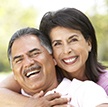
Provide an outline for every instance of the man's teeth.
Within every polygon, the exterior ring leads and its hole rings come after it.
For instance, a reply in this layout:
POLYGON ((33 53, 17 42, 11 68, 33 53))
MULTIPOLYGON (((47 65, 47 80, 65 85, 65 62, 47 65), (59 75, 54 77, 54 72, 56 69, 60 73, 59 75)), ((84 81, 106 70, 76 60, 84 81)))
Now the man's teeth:
POLYGON ((76 58, 71 58, 73 59, 64 60, 64 62, 68 63, 72 63, 76 58))
POLYGON ((28 77, 31 75, 38 73, 40 71, 32 71, 30 72, 29 72, 25 75, 28 77))

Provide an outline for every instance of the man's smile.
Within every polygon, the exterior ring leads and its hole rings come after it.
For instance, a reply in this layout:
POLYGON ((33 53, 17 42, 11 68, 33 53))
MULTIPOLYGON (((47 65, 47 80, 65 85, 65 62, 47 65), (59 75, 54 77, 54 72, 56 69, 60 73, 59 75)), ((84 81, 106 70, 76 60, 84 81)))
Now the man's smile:
POLYGON ((25 70, 24 71, 25 76, 28 78, 34 75, 39 73, 41 70, 41 66, 37 65, 33 65, 33 66, 25 70))

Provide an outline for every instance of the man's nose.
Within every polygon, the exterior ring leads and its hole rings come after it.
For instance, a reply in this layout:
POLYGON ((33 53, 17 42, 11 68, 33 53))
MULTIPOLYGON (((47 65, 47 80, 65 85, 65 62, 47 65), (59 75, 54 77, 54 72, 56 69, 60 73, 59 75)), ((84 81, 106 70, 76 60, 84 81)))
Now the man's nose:
POLYGON ((34 59, 29 57, 26 57, 24 61, 24 66, 27 67, 32 66, 30 65, 34 64, 34 59))

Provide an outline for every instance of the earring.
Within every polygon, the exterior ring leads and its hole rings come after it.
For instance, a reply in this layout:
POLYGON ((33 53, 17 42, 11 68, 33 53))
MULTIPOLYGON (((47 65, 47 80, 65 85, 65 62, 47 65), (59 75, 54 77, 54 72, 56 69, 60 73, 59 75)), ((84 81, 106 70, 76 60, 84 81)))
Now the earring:
POLYGON ((91 45, 89 48, 89 52, 91 52, 91 45))

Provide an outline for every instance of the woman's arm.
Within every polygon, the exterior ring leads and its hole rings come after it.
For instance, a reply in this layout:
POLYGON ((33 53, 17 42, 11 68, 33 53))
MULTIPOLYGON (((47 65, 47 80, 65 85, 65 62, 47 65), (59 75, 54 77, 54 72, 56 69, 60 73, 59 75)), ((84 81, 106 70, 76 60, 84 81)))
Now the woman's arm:
POLYGON ((27 104, 26 103, 28 100, 28 98, 20 94, 14 92, 10 90, 4 88, 0 88, 0 107, 25 107, 23 106, 27 104))
MULTIPOLYGON (((0 83, 0 107, 51 107, 53 106, 62 107, 60 106, 64 107, 68 105, 69 106, 68 104, 67 104, 69 100, 66 98, 60 98, 62 97, 58 94, 60 93, 56 93, 52 94, 46 96, 38 97, 35 98, 34 96, 30 98, 28 97, 26 97, 20 94, 20 90, 21 88, 19 84, 14 80, 14 77, 12 73, 11 75, 10 75, 4 80, 0 83)), ((40 93, 37 93, 37 97, 39 94, 40 93)), ((71 104, 70 107, 72 107, 71 104)))
POLYGON ((13 74, 12 74, 10 75, 5 79, 1 82, 0 83, 0 107, 24 107, 24 104, 25 106, 27 99, 28 101, 28 98, 20 94, 19 95, 21 87, 20 86, 15 80, 13 74))
POLYGON ((0 82, 0 88, 4 88, 14 91, 18 93, 20 93, 21 88, 17 81, 14 79, 14 74, 13 73, 11 74, 10 75, 5 78, 7 79, 4 79, 4 80, 0 82))

